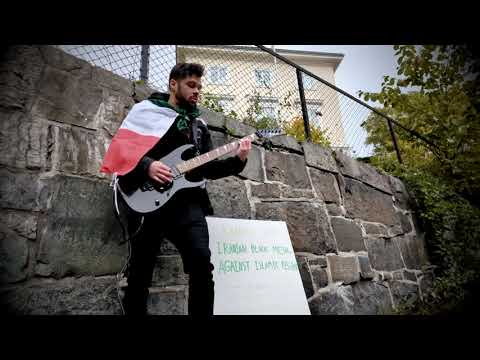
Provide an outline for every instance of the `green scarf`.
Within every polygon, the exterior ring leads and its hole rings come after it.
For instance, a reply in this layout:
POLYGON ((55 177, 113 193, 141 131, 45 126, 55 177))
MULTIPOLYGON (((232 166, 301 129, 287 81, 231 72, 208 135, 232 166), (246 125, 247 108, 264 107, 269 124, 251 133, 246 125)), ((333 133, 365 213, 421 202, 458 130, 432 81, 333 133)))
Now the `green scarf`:
POLYGON ((177 126, 178 130, 182 131, 189 128, 189 123, 201 114, 196 106, 189 110, 182 108, 177 108, 168 103, 168 94, 160 94, 156 93, 158 94, 153 94, 147 99, 157 106, 170 108, 178 113, 178 115, 176 118, 177 126))

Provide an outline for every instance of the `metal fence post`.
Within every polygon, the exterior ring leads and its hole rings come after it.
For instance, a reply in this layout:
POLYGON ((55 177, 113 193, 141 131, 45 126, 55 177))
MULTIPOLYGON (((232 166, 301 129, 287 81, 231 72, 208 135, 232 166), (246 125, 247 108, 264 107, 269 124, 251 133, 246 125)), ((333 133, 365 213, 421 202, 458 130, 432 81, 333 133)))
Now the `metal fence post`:
POLYGON ((302 112, 304 123, 304 127, 306 139, 308 141, 312 140, 311 139, 310 129, 309 122, 308 113, 305 98, 304 89, 303 84, 302 73, 298 68, 296 69, 298 84, 302 112))
POLYGON ((148 81, 149 65, 149 49, 150 45, 142 45, 141 48, 141 55, 140 76, 140 80, 143 80, 146 85, 148 81))
POLYGON ((389 129, 392 139, 393 144, 397 155, 397 158, 400 164, 402 164, 402 161, 400 153, 398 146, 396 137, 395 133, 393 129, 392 123, 388 118, 387 120, 387 124, 388 122, 389 129))

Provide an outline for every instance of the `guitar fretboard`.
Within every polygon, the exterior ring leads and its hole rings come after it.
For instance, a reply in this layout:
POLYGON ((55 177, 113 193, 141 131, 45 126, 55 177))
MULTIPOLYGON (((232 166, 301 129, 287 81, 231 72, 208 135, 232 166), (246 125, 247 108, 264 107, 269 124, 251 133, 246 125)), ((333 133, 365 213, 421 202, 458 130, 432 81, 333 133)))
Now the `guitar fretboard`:
MULTIPOLYGON (((185 173, 193 169, 220 157, 236 150, 239 144, 239 141, 235 141, 228 144, 226 144, 213 150, 181 163, 176 166, 180 173, 185 173)), ((255 134, 252 134, 244 138, 245 139, 249 138, 253 141, 255 134)))

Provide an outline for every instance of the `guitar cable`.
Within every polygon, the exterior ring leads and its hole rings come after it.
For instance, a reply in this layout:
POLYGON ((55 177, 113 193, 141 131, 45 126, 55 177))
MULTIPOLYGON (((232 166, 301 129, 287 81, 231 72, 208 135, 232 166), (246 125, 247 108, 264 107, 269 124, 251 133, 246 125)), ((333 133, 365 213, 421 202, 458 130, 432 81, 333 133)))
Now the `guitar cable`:
POLYGON ((122 299, 120 292, 121 284, 123 277, 128 268, 130 262, 131 254, 131 242, 134 238, 139 232, 143 224, 144 220, 144 216, 141 217, 140 224, 138 228, 131 236, 127 236, 127 232, 121 220, 120 216, 120 212, 118 206, 117 196, 118 180, 117 175, 115 172, 113 175, 112 181, 110 185, 113 189, 114 194, 113 199, 113 204, 115 216, 121 227, 122 231, 122 236, 125 242, 127 242, 128 254, 127 259, 125 263, 120 272, 116 274, 116 286, 117 296, 123 315, 126 315, 122 299))

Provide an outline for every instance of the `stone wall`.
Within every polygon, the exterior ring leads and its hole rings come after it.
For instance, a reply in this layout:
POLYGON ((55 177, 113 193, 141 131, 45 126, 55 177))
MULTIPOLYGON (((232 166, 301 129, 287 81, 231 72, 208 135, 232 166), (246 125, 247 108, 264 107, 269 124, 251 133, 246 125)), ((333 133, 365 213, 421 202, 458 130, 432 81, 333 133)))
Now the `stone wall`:
MULTIPOLYGON (((13 46, 1 54, 0 71, 0 296, 3 310, 16 314, 120 314, 115 275, 123 268, 128 252, 112 210, 112 194, 108 177, 99 172, 99 166, 113 135, 132 106, 147 96, 151 90, 134 86, 130 81, 48 46, 13 46)), ((267 150, 255 142, 246 169, 238 176, 207 182, 216 216, 250 219, 282 220, 287 223, 312 314, 387 314, 402 301, 420 297, 432 278, 421 234, 417 230, 406 190, 402 182, 342 154, 308 143, 299 143, 288 135, 274 138, 272 150, 267 150)), ((179 253, 168 241, 164 241, 159 253, 149 300, 149 311, 153 314, 187 314, 188 278, 184 273, 179 253)), ((255 129, 202 108, 202 117, 209 123, 215 147, 251 133, 255 129)))

